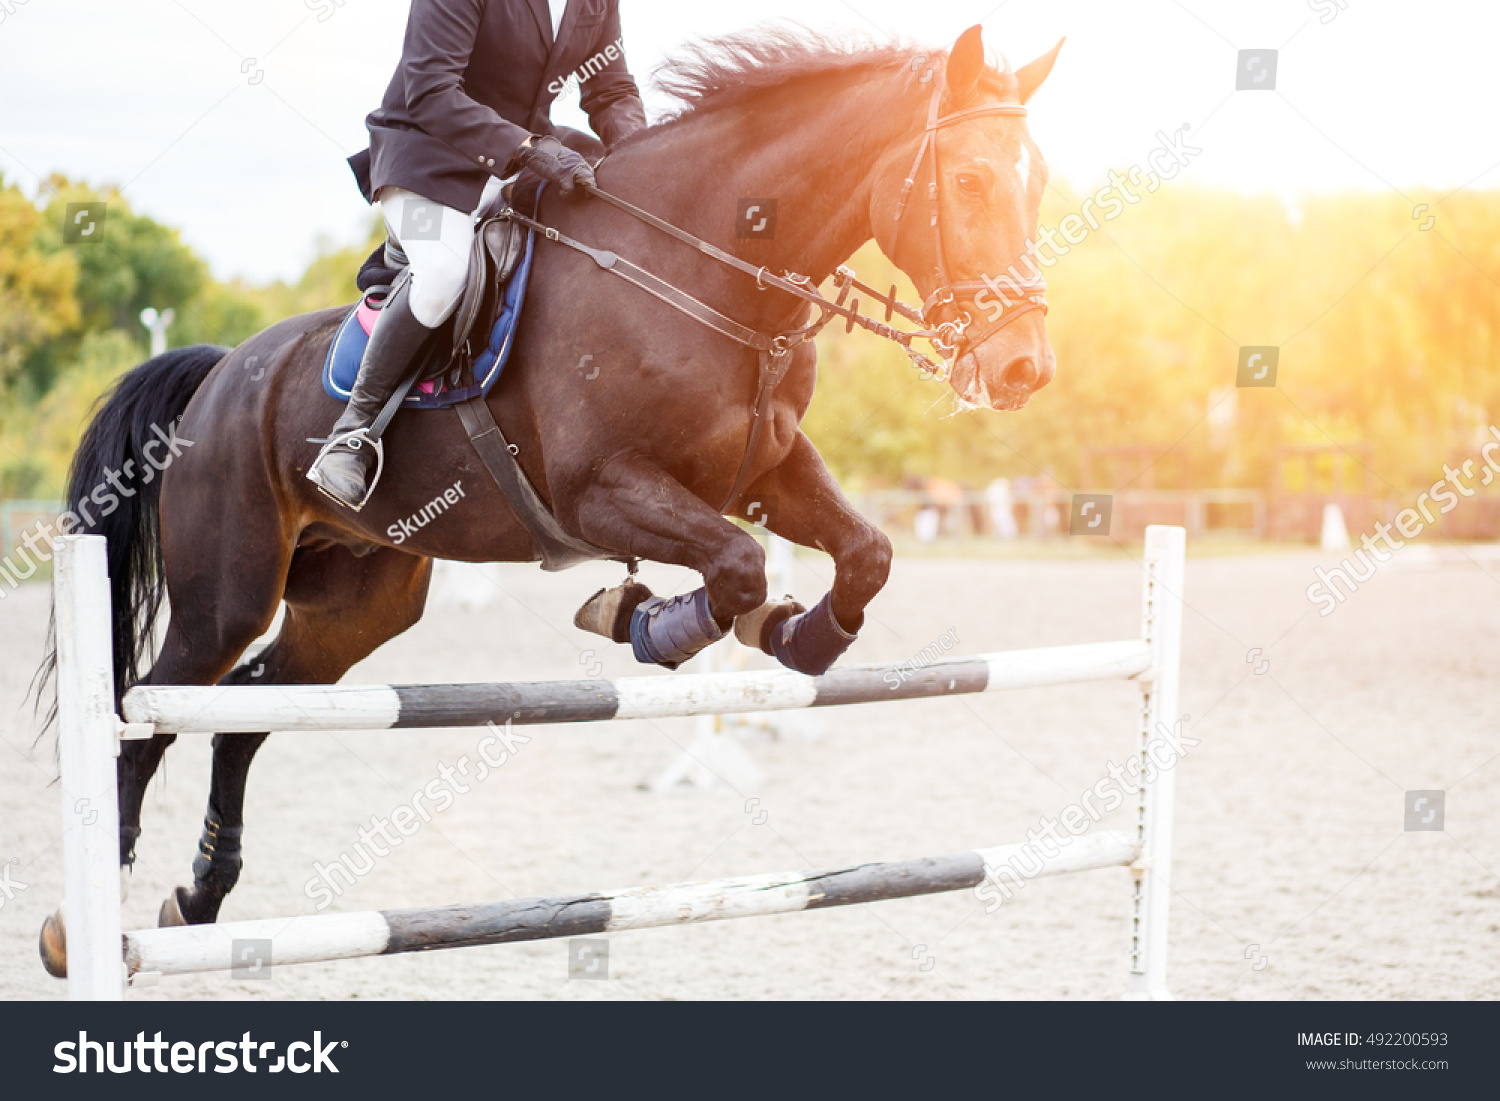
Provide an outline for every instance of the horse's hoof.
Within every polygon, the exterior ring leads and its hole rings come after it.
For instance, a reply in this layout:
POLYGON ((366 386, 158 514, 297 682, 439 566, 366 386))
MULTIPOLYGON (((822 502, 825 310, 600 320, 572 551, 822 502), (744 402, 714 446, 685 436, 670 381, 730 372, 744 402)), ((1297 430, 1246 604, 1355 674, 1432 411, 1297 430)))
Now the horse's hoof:
POLYGON ((635 609, 652 594, 648 587, 632 579, 628 579, 621 585, 612 589, 601 589, 588 599, 575 615, 574 627, 601 635, 618 643, 630 643, 630 622, 635 609))
POLYGON ((179 897, 183 889, 178 887, 163 903, 159 912, 158 927, 170 927, 185 926, 189 924, 184 915, 180 904, 179 897))
POLYGON ((772 656, 771 640, 774 629, 793 616, 805 612, 805 607, 789 596, 778 600, 768 601, 756 610, 736 618, 734 626, 735 637, 744 645, 772 656))
POLYGON ((67 978, 66 931, 63 907, 59 906, 58 910, 46 918, 40 931, 38 945, 42 963, 46 971, 55 978, 67 978))

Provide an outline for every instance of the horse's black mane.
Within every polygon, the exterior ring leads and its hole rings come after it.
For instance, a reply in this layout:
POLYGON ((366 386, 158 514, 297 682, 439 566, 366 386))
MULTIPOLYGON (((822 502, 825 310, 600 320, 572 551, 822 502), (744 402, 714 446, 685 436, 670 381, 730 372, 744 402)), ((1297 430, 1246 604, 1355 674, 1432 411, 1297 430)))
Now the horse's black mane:
MULTIPOLYGON (((933 65, 939 73, 946 51, 934 51, 906 43, 879 43, 853 36, 837 37, 818 33, 799 26, 776 25, 698 41, 688 46, 682 56, 664 63, 654 74, 656 87, 679 101, 682 107, 672 118, 680 120, 696 113, 739 105, 763 92, 796 81, 859 71, 905 70, 913 83, 933 65)), ((1004 79, 1010 70, 993 68, 986 72, 984 85, 1004 92, 1004 79)))

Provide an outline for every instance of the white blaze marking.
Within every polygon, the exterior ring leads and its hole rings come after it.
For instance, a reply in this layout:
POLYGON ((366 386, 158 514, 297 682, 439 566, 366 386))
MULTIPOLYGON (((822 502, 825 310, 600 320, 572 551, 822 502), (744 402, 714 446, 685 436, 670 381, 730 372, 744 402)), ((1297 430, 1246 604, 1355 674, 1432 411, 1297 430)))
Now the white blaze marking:
POLYGON ((1029 188, 1031 157, 1028 144, 1023 142, 1021 146, 1021 153, 1016 165, 1016 171, 1024 190, 1029 188))

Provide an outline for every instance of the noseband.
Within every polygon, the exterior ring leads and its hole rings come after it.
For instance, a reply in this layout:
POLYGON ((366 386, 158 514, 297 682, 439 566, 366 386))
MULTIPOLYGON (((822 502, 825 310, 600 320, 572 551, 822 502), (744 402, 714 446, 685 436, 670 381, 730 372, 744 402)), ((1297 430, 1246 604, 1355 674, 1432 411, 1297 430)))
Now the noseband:
POLYGON ((950 276, 944 247, 939 196, 940 176, 937 137, 939 131, 980 117, 1027 117, 1025 105, 1007 103, 984 105, 939 115, 943 84, 939 84, 932 95, 925 131, 898 201, 896 216, 897 227, 890 254, 894 260, 905 223, 908 204, 930 150, 930 170, 927 187, 934 252, 935 289, 923 303, 920 321, 932 331, 931 341, 947 361, 952 362, 1022 316, 1034 310, 1047 311, 1046 284, 1040 274, 1029 280, 1005 279, 1006 286, 1016 294, 1003 296, 1002 312, 987 325, 972 334, 973 316, 968 310, 961 311, 961 318, 937 322, 938 313, 957 301, 971 299, 984 290, 996 291, 988 282, 972 280, 954 281, 950 276))

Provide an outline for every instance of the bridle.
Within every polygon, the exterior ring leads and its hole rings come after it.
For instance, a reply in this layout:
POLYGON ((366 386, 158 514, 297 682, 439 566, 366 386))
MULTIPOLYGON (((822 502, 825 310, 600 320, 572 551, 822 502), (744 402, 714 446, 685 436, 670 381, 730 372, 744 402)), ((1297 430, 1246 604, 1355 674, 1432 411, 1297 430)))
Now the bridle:
POLYGON ((1018 291, 1018 299, 1003 306, 1001 314, 975 334, 971 314, 933 324, 939 312, 992 287, 984 281, 951 281, 942 242, 936 136, 940 130, 978 118, 996 116, 1025 117, 1027 108, 1020 104, 990 104, 939 115, 943 83, 938 82, 932 97, 923 137, 897 207, 895 245, 899 242, 907 204, 930 148, 932 153, 929 192, 938 286, 918 310, 897 300, 895 285, 885 295, 863 282, 845 265, 833 274, 838 296, 832 301, 819 293, 810 277, 789 271, 778 274, 751 264, 594 185, 582 185, 589 194, 693 248, 717 262, 755 278, 757 289, 778 289, 818 308, 819 316, 804 326, 768 334, 748 327, 609 250, 593 248, 507 206, 492 217, 514 221, 591 258, 599 268, 619 276, 700 323, 759 353, 759 382, 750 435, 734 486, 721 512, 728 512, 745 488, 775 389, 789 368, 795 347, 813 338, 836 317, 844 318, 847 333, 857 326, 900 345, 917 368, 942 380, 959 358, 1025 314, 1038 309, 1046 312, 1045 283, 1040 277, 1030 281, 1006 280, 1018 291), (849 299, 855 290, 884 306, 884 322, 861 314, 859 298, 849 299), (912 346, 915 340, 929 341, 942 361, 936 362, 912 346), (895 314, 925 328, 915 331, 898 330, 890 324, 895 314))
POLYGON ((927 183, 934 254, 935 289, 923 303, 919 320, 932 331, 931 340, 949 364, 1027 313, 1037 310, 1047 312, 1046 283, 1039 273, 1031 280, 1005 279, 1016 295, 1002 306, 1002 312, 976 334, 970 334, 974 316, 968 311, 962 311, 962 320, 955 319, 933 324, 939 312, 961 300, 968 300, 986 290, 995 293, 993 285, 979 280, 954 281, 950 276, 944 247, 939 196, 940 173, 937 140, 938 131, 978 118, 1002 116, 1025 118, 1028 110, 1023 104, 998 103, 963 109, 944 116, 939 114, 943 87, 940 82, 930 100, 927 124, 912 167, 905 180, 896 211, 896 234, 891 247, 892 257, 897 251, 911 194, 930 150, 931 171, 927 183))

